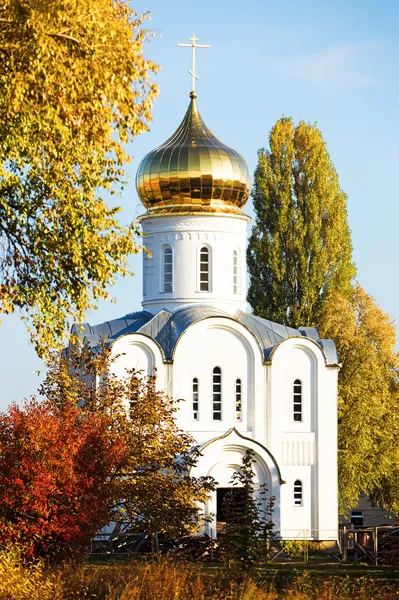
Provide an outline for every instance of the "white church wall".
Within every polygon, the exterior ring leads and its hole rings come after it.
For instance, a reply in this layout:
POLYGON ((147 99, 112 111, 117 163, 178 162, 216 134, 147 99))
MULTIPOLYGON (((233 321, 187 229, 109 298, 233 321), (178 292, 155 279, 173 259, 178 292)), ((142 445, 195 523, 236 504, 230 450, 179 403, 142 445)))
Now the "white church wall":
POLYGON ((282 493, 282 529, 310 529, 313 535, 321 539, 337 539, 337 463, 336 402, 337 368, 326 367, 325 357, 321 348, 307 338, 290 338, 281 343, 274 352, 268 369, 267 430, 268 447, 281 466, 282 478, 288 482, 282 493), (294 421, 294 392, 293 385, 296 380, 301 381, 302 393, 302 421, 294 421), (292 484, 296 479, 303 481, 304 491, 304 505, 292 507, 292 484), (311 499, 311 505, 306 505, 305 498, 311 499))
POLYGON ((312 348, 307 347, 308 342, 293 338, 282 343, 279 348, 275 351, 272 362, 273 397, 276 413, 274 418, 278 420, 280 432, 307 433, 314 430, 314 410, 317 393, 317 359, 312 348), (302 421, 294 421, 293 404, 294 381, 300 381, 302 390, 302 421))
POLYGON ((233 426, 250 437, 254 437, 262 443, 264 439, 265 408, 264 397, 264 383, 262 357, 261 351, 253 336, 241 325, 235 321, 223 318, 207 318, 189 327, 182 336, 176 347, 173 366, 173 398, 184 398, 179 408, 178 417, 179 426, 190 431, 200 443, 224 432, 233 426), (222 376, 222 413, 221 420, 213 420, 213 371, 214 367, 220 367, 222 376), (240 421, 235 418, 235 383, 238 378, 242 383, 242 411, 240 421), (193 378, 198 378, 199 395, 198 420, 193 420, 192 407, 192 389, 193 378))
MULTIPOLYGON (((123 336, 113 343, 113 355, 118 357, 113 366, 114 373, 122 378, 127 370, 133 368, 147 375, 157 369, 158 387, 176 399, 183 398, 177 413, 178 426, 190 432, 200 444, 223 437, 233 427, 242 435, 267 448, 280 467, 283 484, 279 486, 274 518, 277 513, 282 538, 289 539, 299 536, 322 539, 337 539, 337 437, 336 420, 337 368, 326 367, 323 352, 316 344, 305 338, 291 338, 281 343, 274 352, 270 364, 264 366, 262 352, 253 335, 238 322, 228 318, 211 317, 193 324, 183 334, 177 344, 172 364, 164 364, 162 352, 157 343, 145 335, 136 333, 123 336), (222 420, 213 419, 213 370, 219 366, 222 376, 222 420), (302 386, 302 421, 293 421, 293 381, 300 379, 302 386), (241 401, 242 405, 241 418, 237 421, 235 411, 235 384, 238 377, 242 383, 241 401), (193 378, 198 379, 198 420, 193 419, 193 378), (302 483, 303 501, 300 506, 294 504, 293 487, 296 480, 302 483)), ((241 442, 240 451, 232 447, 230 439, 228 446, 216 446, 212 442, 211 463, 220 487, 227 487, 233 472, 239 465, 248 443, 241 442)), ((215 494, 206 508, 214 513, 216 500, 215 494)), ((270 489, 276 492, 276 480, 269 479, 270 489)))
POLYGON ((337 467, 337 391, 338 369, 331 367, 324 370, 320 377, 320 381, 316 428, 316 455, 317 455, 315 476, 317 484, 317 522, 320 539, 335 539, 338 525, 338 490, 337 467))
POLYGON ((211 305, 232 314, 238 309, 245 310, 246 306, 246 230, 249 218, 243 215, 231 216, 172 215, 154 218, 142 217, 141 223, 145 237, 145 245, 152 255, 144 258, 143 279, 143 308, 155 314, 163 308, 174 311, 185 306, 198 304, 211 305), (202 247, 208 247, 210 259, 209 291, 201 291, 199 270, 200 252, 202 247), (164 269, 163 252, 166 247, 171 248, 173 257, 172 291, 164 291, 164 269), (238 271, 237 286, 234 290, 233 263, 233 250, 237 250, 238 271))
POLYGON ((309 466, 287 466, 282 469, 282 475, 285 482, 281 487, 281 527, 280 534, 283 539, 307 539, 312 538, 314 521, 314 489, 312 489, 312 468, 309 466), (294 482, 300 481, 302 485, 302 497, 301 504, 295 504, 294 491, 294 482))
POLYGON ((145 376, 152 375, 156 368, 157 378, 157 385, 159 389, 166 389, 166 383, 165 372, 162 354, 158 345, 150 338, 141 334, 134 333, 125 335, 117 339, 112 346, 112 356, 116 357, 112 367, 112 371, 117 377, 122 378, 126 376, 128 370, 134 369, 141 372, 145 376))

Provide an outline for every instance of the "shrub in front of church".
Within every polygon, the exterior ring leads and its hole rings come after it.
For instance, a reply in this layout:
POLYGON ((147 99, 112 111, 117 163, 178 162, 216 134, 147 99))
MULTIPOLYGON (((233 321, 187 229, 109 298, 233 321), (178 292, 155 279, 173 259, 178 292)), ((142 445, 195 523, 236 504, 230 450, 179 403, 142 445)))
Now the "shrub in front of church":
POLYGON ((290 556, 295 557, 303 556, 306 553, 310 555, 313 555, 321 552, 320 543, 316 542, 309 541, 295 540, 285 540, 280 542, 280 549, 290 556))
POLYGON ((269 496, 267 488, 264 483, 255 490, 253 465, 255 461, 254 452, 249 448, 243 456, 241 469, 234 472, 230 483, 232 487, 226 496, 225 501, 226 524, 221 539, 220 548, 225 566, 229 576, 239 579, 248 575, 258 564, 260 560, 265 560, 268 556, 270 540, 274 538, 272 515, 274 498, 269 496))
POLYGON ((82 553, 97 531, 112 521, 139 526, 150 533, 156 551, 159 532, 173 538, 195 531, 202 522, 199 505, 206 500, 214 485, 211 477, 194 478, 189 475, 189 468, 195 464, 198 454, 191 436, 179 429, 175 423, 176 403, 163 392, 157 391, 155 377, 146 378, 133 371, 127 372, 125 378, 116 378, 112 373, 111 351, 105 347, 94 353, 91 349, 70 349, 68 356, 54 355, 41 390, 45 400, 26 400, 22 407, 12 405, 6 413, 0 414, 0 543, 23 541, 29 556, 54 561, 69 555, 82 553))
MULTIPOLYGON (((112 357, 112 349, 105 346, 94 356, 90 350, 70 354, 65 370, 72 388, 76 387, 80 394, 79 407, 88 414, 107 413, 110 418, 109 427, 116 438, 122 432, 127 438, 127 452, 112 477, 114 489, 113 520, 150 532, 154 551, 158 549, 158 534, 174 539, 195 532, 203 523, 200 507, 208 498, 215 485, 213 477, 190 477, 190 468, 196 464, 199 453, 194 438, 176 425, 176 415, 180 400, 171 399, 163 390, 157 389, 156 375, 146 376, 132 369, 126 369, 124 377, 113 375, 113 367, 116 357, 112 357), (82 385, 82 370, 85 374, 85 385, 82 385)), ((54 403, 64 401, 56 389, 54 403)))
POLYGON ((11 405, 7 412, 0 414, 0 541, 1 545, 18 542, 23 545, 25 556, 32 558, 44 557, 52 562, 82 552, 98 529, 109 521, 110 515, 109 505, 113 500, 113 490, 110 478, 126 452, 125 439, 114 439, 107 430, 108 419, 100 413, 84 415, 77 406, 67 404, 60 409, 48 400, 41 402, 33 399, 25 401, 22 406, 11 405))

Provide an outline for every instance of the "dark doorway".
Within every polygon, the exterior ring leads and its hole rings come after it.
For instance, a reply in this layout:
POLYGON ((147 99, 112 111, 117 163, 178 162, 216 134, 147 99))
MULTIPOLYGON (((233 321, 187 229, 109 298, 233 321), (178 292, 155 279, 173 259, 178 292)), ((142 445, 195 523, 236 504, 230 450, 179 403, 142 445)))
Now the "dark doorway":
POLYGON ((229 488, 217 488, 217 494, 216 501, 217 499, 216 516, 216 521, 219 523, 226 523, 226 514, 225 499, 227 494, 231 491, 233 498, 233 502, 241 502, 244 498, 245 492, 244 488, 240 487, 233 487, 229 488))

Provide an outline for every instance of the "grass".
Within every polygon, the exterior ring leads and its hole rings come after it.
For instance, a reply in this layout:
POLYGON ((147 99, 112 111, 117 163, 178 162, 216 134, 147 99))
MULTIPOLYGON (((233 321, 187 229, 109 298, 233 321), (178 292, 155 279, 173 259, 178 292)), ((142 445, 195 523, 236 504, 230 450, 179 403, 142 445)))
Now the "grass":
POLYGON ((320 580, 335 578, 344 578, 355 579, 360 577, 395 582, 399 585, 399 571, 391 567, 381 566, 373 566, 364 564, 337 563, 306 564, 302 563, 278 564, 270 563, 265 575, 263 577, 267 579, 278 576, 283 579, 291 577, 293 572, 297 576, 305 574, 310 577, 318 578, 320 580))
POLYGON ((237 584, 222 574, 221 569, 215 566, 172 562, 165 559, 155 560, 127 560, 89 561, 80 565, 69 565, 47 570, 40 564, 30 568, 23 567, 16 551, 0 553, 0 600, 354 600, 388 600, 399 599, 399 572, 393 568, 322 564, 315 565, 293 564, 271 564, 265 569, 259 569, 256 577, 237 584))

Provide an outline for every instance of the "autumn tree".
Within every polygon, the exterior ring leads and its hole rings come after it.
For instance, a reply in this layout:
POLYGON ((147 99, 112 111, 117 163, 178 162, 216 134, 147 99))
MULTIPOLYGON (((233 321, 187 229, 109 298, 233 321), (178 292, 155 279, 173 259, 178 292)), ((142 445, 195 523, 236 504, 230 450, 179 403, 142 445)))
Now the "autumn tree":
POLYGON ((143 26, 144 16, 138 17, 125 1, 111 0, 3 0, 0 10, 0 313, 10 313, 18 308, 29 325, 32 340, 41 355, 64 335, 68 319, 80 323, 85 311, 107 295, 106 287, 114 282, 117 273, 127 273, 127 255, 138 250, 133 238, 136 226, 123 227, 117 220, 118 207, 109 208, 104 200, 120 189, 125 180, 124 165, 130 159, 123 146, 135 136, 147 130, 156 88, 148 79, 157 67, 143 56, 143 44, 149 35, 143 26))
POLYGON ((341 510, 345 511, 356 505, 360 493, 364 492, 381 505, 394 510, 399 510, 399 489, 397 483, 398 468, 399 398, 398 357, 395 350, 396 333, 394 324, 389 316, 380 309, 373 299, 360 285, 356 285, 349 298, 335 291, 321 314, 320 334, 335 340, 342 366, 339 377, 338 400, 338 433, 339 491, 341 510))
POLYGON ((120 473, 120 497, 119 506, 122 519, 133 524, 141 523, 153 537, 156 543, 158 532, 174 538, 196 531, 202 522, 200 505, 208 499, 210 491, 214 490, 214 480, 209 477, 194 478, 190 474, 191 467, 195 465, 199 456, 199 451, 192 436, 177 427, 175 419, 178 403, 156 388, 156 380, 155 376, 145 377, 132 371, 127 373, 125 384, 127 388, 125 396, 130 404, 130 451, 128 459, 120 473))
POLYGON ((157 388, 155 376, 146 376, 133 370, 126 372, 124 377, 114 376, 114 365, 118 358, 112 356, 112 350, 106 346, 94 353, 90 348, 71 349, 61 362, 54 362, 42 387, 42 394, 58 408, 70 404, 80 407, 83 414, 106 414, 109 422, 108 431, 116 439, 122 434, 127 440, 128 452, 112 475, 113 489, 112 519, 144 528, 151 534, 156 546, 159 532, 171 537, 176 537, 195 531, 202 523, 201 504, 205 502, 214 486, 214 480, 209 477, 194 478, 190 474, 190 469, 196 463, 199 453, 192 436, 179 429, 176 423, 176 412, 179 404, 157 388))
POLYGON ((248 300, 255 313, 261 316, 293 327, 304 326, 314 326, 330 292, 336 290, 345 295, 349 292, 355 272, 352 256, 350 233, 347 222, 346 196, 340 188, 337 175, 320 132, 317 127, 301 121, 296 127, 291 118, 281 118, 274 126, 269 137, 270 149, 261 149, 258 153, 258 163, 255 173, 253 193, 255 220, 248 246, 247 257, 251 279, 248 295, 248 300))
POLYGON ((122 435, 115 437, 108 431, 108 417, 102 413, 83 414, 78 407, 68 404, 61 408, 48 401, 40 402, 34 399, 28 400, 20 407, 14 404, 4 413, 0 413, 0 540, 2 544, 17 543, 22 545, 26 554, 32 558, 43 557, 50 561, 56 561, 83 552, 96 531, 108 523, 112 514, 111 507, 114 501, 113 477, 127 452, 127 438, 122 435))

